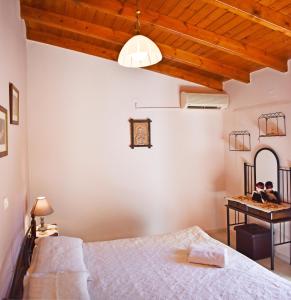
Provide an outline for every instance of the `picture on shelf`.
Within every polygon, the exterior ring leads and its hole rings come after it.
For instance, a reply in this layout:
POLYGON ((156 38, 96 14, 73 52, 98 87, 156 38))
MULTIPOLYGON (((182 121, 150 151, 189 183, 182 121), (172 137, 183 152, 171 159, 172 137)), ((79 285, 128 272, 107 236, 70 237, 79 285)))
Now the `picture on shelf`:
POLYGON ((0 157, 6 156, 8 153, 8 131, 7 126, 8 128, 7 115, 7 111, 4 107, 0 106, 0 157))

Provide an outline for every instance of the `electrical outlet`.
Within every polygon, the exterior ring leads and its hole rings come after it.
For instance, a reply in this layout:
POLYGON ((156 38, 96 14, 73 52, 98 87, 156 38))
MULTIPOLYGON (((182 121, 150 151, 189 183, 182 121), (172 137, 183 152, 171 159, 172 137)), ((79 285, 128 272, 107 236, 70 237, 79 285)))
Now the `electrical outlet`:
POLYGON ((4 197, 3 200, 3 206, 4 210, 7 210, 9 206, 9 201, 7 197, 4 197))

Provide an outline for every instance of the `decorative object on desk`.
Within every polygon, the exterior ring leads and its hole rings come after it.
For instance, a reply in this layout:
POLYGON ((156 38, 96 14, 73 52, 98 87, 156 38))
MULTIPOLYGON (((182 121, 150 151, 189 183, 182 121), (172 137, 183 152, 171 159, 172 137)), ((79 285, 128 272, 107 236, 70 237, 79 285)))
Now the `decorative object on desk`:
POLYGON ((263 114, 258 118, 259 136, 260 137, 267 137, 282 136, 286 136, 286 127, 285 114, 281 112, 276 112, 274 113, 263 114))
POLYGON ((151 142, 151 131, 150 133, 151 127, 151 120, 149 119, 129 119, 130 125, 131 142, 130 146, 131 148, 140 147, 148 147, 148 148, 152 147, 151 142))
POLYGON ((146 37, 140 34, 140 16, 141 12, 139 8, 139 0, 137 0, 136 7, 137 5, 136 16, 136 22, 135 35, 126 42, 122 48, 119 54, 118 61, 119 64, 125 67, 129 67, 134 68, 144 67, 156 64, 162 60, 162 55, 157 45, 153 41, 146 37))
POLYGON ((46 231, 47 229, 47 228, 44 223, 44 216, 46 216, 52 214, 54 211, 45 197, 41 196, 36 198, 36 201, 31 211, 31 216, 33 220, 35 216, 39 216, 40 218, 40 227, 37 229, 40 231, 46 231))
POLYGON ((252 195, 252 200, 262 203, 264 203, 266 199, 266 194, 264 190, 265 186, 263 182, 257 182, 256 184, 256 188, 252 195))
POLYGON ((249 151, 251 150, 251 146, 250 133, 246 130, 242 131, 232 131, 229 135, 229 150, 232 151, 249 151))
POLYGON ((9 83, 9 94, 10 112, 10 124, 19 125, 19 92, 17 88, 11 83, 9 83))
POLYGON ((0 106, 0 157, 2 157, 8 155, 8 122, 7 111, 4 107, 0 106))
POLYGON ((267 181, 265 184, 265 191, 266 199, 267 201, 279 204, 281 203, 281 201, 279 193, 277 191, 273 190, 273 183, 271 181, 267 181))

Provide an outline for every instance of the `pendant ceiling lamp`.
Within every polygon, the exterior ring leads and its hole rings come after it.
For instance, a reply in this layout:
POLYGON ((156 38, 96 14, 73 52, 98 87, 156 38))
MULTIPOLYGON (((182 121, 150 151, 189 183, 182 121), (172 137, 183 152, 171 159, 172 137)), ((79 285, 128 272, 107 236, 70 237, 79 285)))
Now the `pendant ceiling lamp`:
POLYGON ((140 34, 140 16, 141 12, 139 9, 138 1, 137 0, 136 21, 136 34, 126 42, 119 53, 118 62, 121 66, 135 68, 144 67, 156 64, 162 59, 162 55, 157 45, 151 40, 145 36, 140 34))

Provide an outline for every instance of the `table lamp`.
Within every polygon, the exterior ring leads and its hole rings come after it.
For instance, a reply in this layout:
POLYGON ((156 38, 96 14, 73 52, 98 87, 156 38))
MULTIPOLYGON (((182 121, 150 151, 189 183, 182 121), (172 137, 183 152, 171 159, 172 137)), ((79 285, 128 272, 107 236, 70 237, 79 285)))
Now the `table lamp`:
POLYGON ((37 230, 44 231, 47 229, 47 228, 44 223, 44 216, 46 216, 52 214, 54 211, 47 200, 46 197, 42 196, 41 197, 37 197, 33 208, 32 207, 31 214, 33 216, 39 216, 40 218, 40 228, 37 230))

